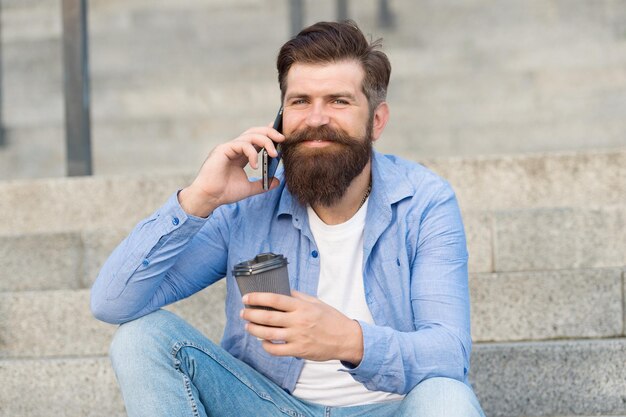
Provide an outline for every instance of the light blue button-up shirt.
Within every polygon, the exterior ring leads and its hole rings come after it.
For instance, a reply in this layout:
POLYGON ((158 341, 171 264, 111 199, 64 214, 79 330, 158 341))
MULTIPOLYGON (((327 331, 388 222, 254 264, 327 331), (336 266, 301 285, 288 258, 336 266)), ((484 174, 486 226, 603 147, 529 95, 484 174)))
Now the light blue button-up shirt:
MULTIPOLYGON (((449 184, 423 166, 374 152, 372 169, 372 190, 369 198, 364 238, 363 275, 366 300, 375 324, 361 323, 364 345, 364 355, 359 366, 344 369, 369 389, 405 394, 425 378, 441 376, 468 382, 469 361, 471 348, 466 241, 458 204, 449 184)), ((241 296, 231 271, 234 265, 264 252, 282 253, 287 257, 291 288, 316 296, 321 261, 310 229, 306 208, 299 204, 282 182, 277 189, 219 208, 206 220, 186 214, 180 206, 175 194, 153 215, 139 223, 128 237, 116 248, 103 267, 92 289, 91 308, 96 317, 109 323, 124 323, 200 291, 226 276, 227 281, 226 322, 222 345, 230 353, 253 367, 288 391, 293 391, 304 361, 293 357, 274 357, 263 350, 260 341, 246 332, 239 312, 243 307, 241 296)))

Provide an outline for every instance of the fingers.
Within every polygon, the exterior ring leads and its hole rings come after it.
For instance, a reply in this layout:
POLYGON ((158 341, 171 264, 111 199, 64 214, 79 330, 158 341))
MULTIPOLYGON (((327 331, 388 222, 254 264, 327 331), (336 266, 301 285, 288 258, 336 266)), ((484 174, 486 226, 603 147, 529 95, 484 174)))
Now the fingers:
POLYGON ((248 141, 254 144, 258 152, 261 148, 265 148, 272 157, 277 157, 277 152, 273 143, 275 142, 279 143, 285 140, 285 136, 280 133, 271 127, 256 127, 248 130, 241 135, 238 139, 248 141))
POLYGON ((248 163, 253 169, 258 169, 258 151, 252 143, 238 139, 224 145, 223 153, 229 160, 238 162, 243 167, 248 163))
POLYGON ((260 339, 285 342, 288 338, 289 332, 289 320, 285 312, 265 310, 253 308, 246 308, 240 311, 241 318, 249 322, 245 326, 245 330, 252 335, 260 339))
POLYGON ((233 140, 218 146, 212 151, 207 160, 212 156, 217 157, 221 155, 227 158, 228 161, 234 162, 243 168, 248 164, 254 169, 258 169, 258 153, 262 148, 266 149, 270 156, 275 157, 279 155, 273 142, 282 142, 286 138, 280 133, 271 127, 255 127, 249 129, 233 140))
POLYGON ((251 128, 244 132, 244 134, 252 133, 253 134, 258 134, 266 136, 272 140, 276 142, 280 142, 284 141, 285 137, 284 135, 276 130, 270 125, 269 126, 255 127, 251 128))
POLYGON ((274 327, 264 326, 253 323, 247 323, 245 327, 246 331, 252 335, 260 339, 267 340, 285 342, 288 338, 289 329, 274 327))
POLYGON ((275 311, 252 308, 243 308, 240 313, 241 318, 251 323, 265 326, 280 327, 286 327, 289 323, 287 316, 286 318, 287 313, 280 311, 275 311))
POLYGON ((244 308, 240 313, 240 317, 247 322, 246 326, 246 330, 251 334, 262 339, 287 341, 287 336, 288 328, 292 325, 288 310, 291 311, 295 308, 290 301, 291 297, 283 295, 270 293, 249 293, 242 298, 245 305, 249 305, 271 307, 280 311, 275 311, 251 308, 244 308))
POLYGON ((257 292, 244 295, 242 298, 243 304, 248 305, 270 307, 280 311, 287 312, 294 311, 300 302, 293 297, 280 294, 265 292, 257 292))

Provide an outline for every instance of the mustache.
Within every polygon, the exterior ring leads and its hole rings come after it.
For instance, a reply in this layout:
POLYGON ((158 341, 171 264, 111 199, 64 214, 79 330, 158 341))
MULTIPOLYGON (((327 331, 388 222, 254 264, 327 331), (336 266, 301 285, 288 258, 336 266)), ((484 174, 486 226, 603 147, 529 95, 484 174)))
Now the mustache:
POLYGON ((325 125, 324 126, 314 127, 308 127, 295 131, 286 137, 282 145, 291 146, 304 142, 318 140, 323 140, 335 142, 341 144, 350 145, 359 140, 351 136, 342 130, 334 129, 325 125))

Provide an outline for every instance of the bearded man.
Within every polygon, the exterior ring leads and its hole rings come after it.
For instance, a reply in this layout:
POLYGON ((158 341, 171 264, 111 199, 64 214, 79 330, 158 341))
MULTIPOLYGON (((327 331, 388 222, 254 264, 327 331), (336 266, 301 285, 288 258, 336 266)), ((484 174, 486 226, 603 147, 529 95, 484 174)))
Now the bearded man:
POLYGON ((111 347, 111 358, 129 416, 399 416, 444 417, 484 416, 468 382, 471 347, 466 242, 455 194, 446 182, 422 166, 372 151, 372 143, 379 139, 389 119, 389 108, 385 100, 391 67, 378 42, 369 44, 353 21, 338 23, 322 22, 306 28, 282 47, 277 60, 283 110, 283 135, 269 126, 252 128, 230 142, 217 146, 208 156, 193 183, 175 194, 153 215, 139 224, 107 260, 92 290, 92 310, 96 318, 120 325, 111 347), (180 318, 159 308, 206 288, 224 277, 227 281, 226 326, 220 348, 180 318), (233 265, 267 252, 286 255, 292 295, 252 292, 242 297, 232 273, 233 265), (244 169, 248 164, 257 169, 259 149, 265 148, 272 157, 278 154, 273 142, 282 145, 284 166, 265 193, 260 181, 249 181, 244 169), (249 305, 273 308, 254 309, 249 305))

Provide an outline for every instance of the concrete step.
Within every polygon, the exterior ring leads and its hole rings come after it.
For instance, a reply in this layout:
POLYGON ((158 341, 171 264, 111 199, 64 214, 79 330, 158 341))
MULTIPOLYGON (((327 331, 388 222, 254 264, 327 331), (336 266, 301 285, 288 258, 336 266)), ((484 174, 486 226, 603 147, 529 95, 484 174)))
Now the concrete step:
MULTIPOLYGON (((219 126, 230 122, 230 129, 236 135, 252 126, 265 125, 264 119, 227 118, 223 120, 217 125, 206 120, 170 119, 127 122, 97 123, 92 124, 92 154, 95 175, 148 174, 174 172, 192 172, 202 163, 209 151, 217 145, 231 139, 224 136, 219 126)), ((65 129, 59 126, 52 128, 10 128, 6 130, 7 147, 0 148, 0 178, 7 180, 16 179, 64 177, 66 170, 65 129)), ((267 119, 271 118, 268 111, 267 119)))
MULTIPOLYGON (((397 0, 390 5, 398 20, 396 33, 430 34, 433 38, 457 40, 465 39, 473 33, 489 39, 494 34, 512 30, 521 44, 537 39, 536 30, 542 30, 551 34, 549 41, 564 40, 568 34, 575 40, 583 39, 587 36, 597 38, 617 38, 620 33, 618 24, 623 21, 625 13, 621 4, 605 1, 590 3, 579 0, 570 2, 566 5, 544 1, 537 1, 529 4, 512 0, 503 1, 493 5, 480 2, 461 3, 450 1, 416 3, 409 0, 397 0), (563 26, 569 27, 574 25, 582 25, 579 31, 564 32, 563 26), (442 25, 450 29, 447 34, 438 30, 442 25), (529 27, 533 30, 519 31, 524 27, 529 27)), ((109 15, 143 12, 163 13, 174 10, 200 10, 210 9, 218 11, 226 8, 236 12, 255 7, 277 11, 276 5, 271 0, 213 0, 209 1, 193 0, 183 0, 173 4, 162 0, 150 2, 145 0, 115 1, 96 0, 89 4, 93 18, 109 15)), ((33 0, 7 0, 2 4, 7 14, 25 12, 29 10, 45 10, 58 13, 57 1, 33 0)), ((306 0, 305 5, 307 23, 334 17, 335 5, 333 1, 306 0)), ((349 15, 360 21, 373 22, 377 11, 377 0, 364 0, 349 3, 349 15)), ((14 38, 26 37, 28 32, 44 32, 40 29, 16 26, 14 38)), ((511 44, 515 44, 515 39, 503 38, 511 44)), ((48 30, 49 35, 59 31, 48 30)), ((287 5, 281 7, 287 10, 287 5)))
MULTIPOLYGON (((565 338, 625 337, 623 306, 625 297, 623 272, 621 268, 517 273, 485 274, 472 275, 470 282, 471 289, 473 338, 475 342, 496 341, 545 340, 565 338)), ((89 310, 89 289, 77 290, 60 290, 0 292, 0 358, 27 358, 102 355, 106 354, 114 327, 94 320, 89 310)), ((214 340, 220 340, 224 322, 224 301, 225 287, 222 283, 169 307, 180 314, 214 340)))
MULTIPOLYGON (((626 206, 597 209, 532 209, 515 211, 477 212, 470 211, 464 214, 469 254, 469 273, 501 273, 596 268, 620 268, 626 265, 624 250, 626 243, 623 224, 626 218, 626 206)), ((102 224, 87 223, 81 224, 77 218, 73 225, 67 224, 68 231, 20 232, 15 230, 7 234, 0 234, 0 291, 12 291, 89 288, 105 260, 113 250, 129 233, 132 225, 124 220, 117 222, 114 218, 102 219, 102 224), (116 222, 113 226, 106 228, 106 222, 116 222)), ((140 209, 128 214, 136 218, 140 209)), ((59 224, 59 230, 65 225, 59 224)))
POLYGON ((178 175, 166 175, 144 176, 137 180, 132 180, 127 177, 76 177, 72 178, 26 181, 12 181, 1 183, 0 187, 6 194, 0 193, 0 214, 11 214, 10 225, 0 231, 0 235, 49 232, 72 232, 88 229, 119 228, 126 229, 151 213, 165 202, 170 195, 191 182, 193 175, 180 174, 178 175))
POLYGON ((518 156, 462 157, 430 159, 421 158, 416 154, 405 154, 406 159, 420 161, 450 182, 454 188, 462 210, 498 210, 561 207, 571 207, 588 208, 618 205, 623 205, 626 201, 626 150, 550 153, 518 156))
POLYGON ((476 392, 482 403, 486 415, 491 417, 569 415, 626 415, 626 391, 623 384, 626 379, 626 338, 619 339, 558 341, 546 343, 521 343, 476 345, 472 357, 472 379, 476 392))
POLYGON ((69 357, 67 358, 4 360, 0 358, 0 404, 0 417, 28 416, 33 417, 126 417, 121 395, 116 384, 115 377, 107 357, 69 357), (37 398, 37 401, 24 401, 24 396, 27 391, 29 398, 37 398))
MULTIPOLYGON (((398 42, 421 47, 448 47, 465 43, 467 47, 497 50, 517 50, 534 44, 559 46, 586 41, 620 42, 622 33, 620 29, 626 13, 622 4, 606 1, 590 3, 579 0, 567 6, 546 1, 537 1, 530 4, 517 1, 502 1, 495 5, 476 2, 461 4, 457 2, 416 3, 409 0, 395 1, 391 4, 397 24, 394 30, 384 30, 376 26, 377 4, 376 0, 366 0, 350 4, 350 16, 357 20, 369 33, 382 34, 398 42)), ((275 5, 269 0, 208 1, 188 0, 169 4, 163 1, 147 2, 143 0, 123 1, 94 1, 90 3, 90 16, 91 30, 95 36, 106 33, 132 30, 135 23, 169 29, 173 26, 180 30, 197 29, 195 19, 186 27, 179 22, 184 19, 174 19, 170 22, 164 22, 159 17, 167 14, 205 17, 209 11, 213 13, 226 13, 232 17, 253 10, 257 13, 273 13, 272 24, 265 26, 270 30, 277 25, 287 26, 288 5, 275 5)), ((10 1, 3 5, 8 34, 5 36, 8 42, 60 36, 58 1, 10 1)), ((335 18, 335 1, 307 0, 305 7, 305 24, 335 18)), ((233 38, 249 36, 251 28, 243 26, 230 34, 233 38)), ((581 56, 578 62, 585 62, 581 56)))
MULTIPOLYGON (((483 4, 417 4, 405 1, 393 5, 400 13, 397 31, 386 31, 375 28, 376 5, 373 1, 351 6, 351 13, 363 22, 366 32, 387 36, 387 49, 395 65, 389 98, 395 116, 380 147, 384 150, 428 156, 490 154, 625 147, 623 118, 626 48, 619 31, 626 13, 623 6, 608 2, 591 6, 580 1, 567 9, 549 2, 537 2, 531 7, 512 0, 488 7, 483 4), (510 18, 510 10, 517 10, 520 20, 510 18)), ((273 63, 276 50, 287 36, 287 6, 278 9, 269 1, 206 2, 194 1, 149 4, 144 1, 121 2, 93 2, 91 10, 94 143, 97 173, 125 173, 186 166, 185 154, 205 153, 200 144, 220 142, 251 125, 234 121, 270 119, 277 96, 273 63), (173 153, 180 157, 162 160, 173 153), (249 39, 257 40, 251 48, 249 39)), ((59 176, 63 171, 62 118, 60 28, 49 14, 59 14, 59 2, 10 3, 2 20, 7 20, 9 36, 3 49, 6 106, 4 113, 10 136, 8 150, 0 152, 0 178, 59 176), (50 128, 55 139, 31 139, 32 129, 50 128), (34 162, 28 158, 29 150, 40 156, 34 162), (47 144, 39 148, 32 142, 47 144)), ((333 14, 334 2, 307 3, 308 19, 321 19, 333 14)))
POLYGON ((533 124, 521 123, 498 123, 488 126, 469 126, 460 128, 444 125, 433 127, 412 126, 395 124, 389 127, 385 137, 377 144, 378 148, 387 153, 405 154, 410 153, 419 155, 423 158, 487 156, 520 155, 536 153, 570 151, 574 152, 617 149, 624 148, 624 142, 622 134, 624 127, 620 120, 614 120, 604 124, 588 124, 583 121, 533 124))
MULTIPOLYGON (((599 236, 610 236, 612 241, 623 242, 623 235, 610 228, 623 222, 622 207, 626 206, 626 150, 576 153, 544 154, 525 156, 446 158, 426 160, 409 154, 405 155, 408 159, 419 160, 451 182, 456 191, 463 213, 495 211, 493 215, 482 219, 485 226, 494 221, 502 228, 501 238, 506 239, 506 233, 516 226, 507 216, 518 219, 522 222, 541 221, 548 226, 557 227, 551 220, 570 219, 571 223, 565 229, 574 234, 578 226, 591 231, 595 222, 600 222, 599 236), (547 212, 537 211, 524 217, 525 209, 547 209, 547 212), (605 220, 601 215, 605 209, 610 212, 605 220), (507 209, 507 213, 497 213, 507 209)), ((188 167, 180 174, 155 173, 147 175, 94 177, 9 181, 0 183, 0 213, 9 220, 0 224, 0 235, 30 233, 67 232, 87 229, 112 228, 128 229, 141 219, 154 211, 176 190, 189 184, 200 164, 188 167)), ((557 234, 548 241, 560 238, 557 234)), ((522 231, 533 234, 533 230, 522 231)), ((197 159, 205 158, 203 153, 197 159)))
POLYGON ((473 340, 477 342, 499 341, 503 342, 533 340, 620 337, 626 336, 626 316, 623 310, 626 295, 624 288, 626 273, 623 268, 533 271, 519 272, 506 272, 491 274, 470 274, 470 285, 472 332, 473 340))
MULTIPOLYGON (((135 175, 182 171, 193 172, 201 163, 212 148, 235 137, 251 126, 266 125, 276 110, 269 99, 261 110, 253 114, 236 116, 220 110, 223 115, 209 118, 190 118, 180 115, 151 119, 96 121, 92 126, 92 149, 95 175, 135 175)), ((609 152, 617 153, 626 148, 622 134, 621 121, 601 125, 600 129, 606 129, 606 134, 598 136, 596 131, 586 135, 580 133, 591 128, 582 121, 556 126, 543 125, 523 126, 501 126, 496 129, 475 127, 460 130, 449 126, 441 128, 419 127, 413 129, 400 123, 390 124, 388 133, 374 146, 381 152, 391 153, 418 160, 445 159, 452 157, 475 158, 481 154, 499 158, 526 152, 563 152, 562 142, 549 139, 555 135, 569 139, 568 148, 578 154, 585 152, 597 153, 596 149, 615 149, 609 152), (580 130, 575 130, 575 125, 580 125, 580 130)), ((6 128, 7 146, 0 148, 0 179, 13 179, 63 177, 66 169, 65 135, 63 126, 51 127, 6 128)), ((594 173, 581 173, 578 175, 594 175, 594 173)))
MULTIPOLYGON (((544 45, 557 47, 592 40, 599 40, 618 43, 621 39, 621 29, 626 13, 622 4, 606 1, 591 3, 580 0, 566 3, 557 3, 546 1, 523 2, 510 0, 494 3, 486 2, 465 2, 461 3, 452 1, 418 3, 406 0, 392 2, 393 9, 397 11, 397 36, 407 43, 438 47, 442 49, 450 45, 458 45, 464 42, 470 53, 475 50, 508 51, 513 55, 520 49, 534 49, 530 45, 544 45)), ((580 56, 577 61, 584 62, 584 57, 580 56)), ((559 61, 559 57, 555 57, 554 62, 559 61)), ((360 9, 356 5, 353 10, 360 9)))
MULTIPOLYGON (((89 307, 89 290, 57 290, 45 291, 0 292, 0 358, 45 358, 106 355, 116 326, 97 321, 91 314, 89 307)), ((224 314, 224 303, 225 285, 221 282, 209 291, 205 291, 167 307, 167 309, 173 311, 186 319, 214 341, 220 341, 225 321, 224 314)))
MULTIPOLYGON (((626 49, 608 55, 621 55, 623 59, 589 68, 537 68, 533 70, 495 67, 478 70, 464 66, 453 66, 447 71, 438 64, 436 72, 428 72, 416 58, 428 54, 416 48, 410 49, 398 48, 391 44, 386 48, 395 67, 388 97, 395 115, 406 124, 427 128, 442 127, 448 124, 458 129, 475 126, 544 123, 553 124, 576 120, 576 116, 586 118, 586 123, 599 126, 608 121, 618 120, 624 100, 626 49)), ((155 48, 154 34, 144 30, 137 35, 118 33, 111 39, 93 40, 92 87, 93 116, 96 121, 113 117, 131 119, 140 114, 150 114, 156 119, 164 109, 169 116, 189 113, 210 118, 212 113, 205 113, 206 108, 222 111, 226 108, 236 109, 239 113, 256 114, 258 105, 253 96, 278 99, 274 61, 277 50, 287 36, 276 34, 266 40, 259 34, 262 47, 249 48, 245 53, 233 54, 232 50, 241 44, 203 45, 214 35, 203 37, 194 48, 189 47, 190 37, 168 36, 155 48), (170 102, 158 99, 163 96, 170 96, 170 102), (229 98, 211 106, 220 97, 229 98), (177 63, 163 66, 165 60, 177 63), (207 54, 198 54, 197 50, 206 50, 207 54), (242 107, 236 101, 247 100, 242 107)), ((62 64, 58 41, 47 40, 6 46, 3 51, 7 65, 3 75, 6 87, 3 93, 9 103, 4 115, 5 122, 11 127, 58 123, 62 120, 62 64)), ((593 51, 603 46, 599 44, 589 46, 593 51)))
MULTIPOLYGON (((491 237, 492 263, 492 271, 519 271, 618 266, 626 265, 626 234, 623 229, 626 219, 626 206, 613 206, 599 209, 551 208, 499 211, 493 213, 482 218, 484 222, 481 226, 473 219, 470 233, 474 234, 471 239, 476 255, 486 257, 473 262, 479 263, 487 259, 489 246, 480 248, 479 243, 491 237)), ((478 270, 487 270, 485 265, 478 270)))
MULTIPOLYGON (((499 123, 554 123, 574 120, 573 115, 583 117, 595 125, 618 118, 624 99, 626 46, 623 60, 595 68, 517 70, 496 68, 477 70, 467 68, 429 73, 420 71, 419 62, 406 61, 406 56, 415 56, 414 52, 391 46, 387 48, 394 67, 388 99, 398 119, 415 126, 432 127, 450 123, 455 127, 481 126, 499 123), (404 120, 406 111, 413 116, 404 120)), ((94 52, 92 67, 92 98, 95 121, 114 116, 132 119, 138 110, 156 117, 167 103, 159 102, 158 97, 170 95, 172 99, 167 109, 169 115, 192 111, 195 116, 211 117, 202 110, 221 96, 229 97, 210 110, 227 108, 254 115, 256 110, 255 93, 262 98, 269 85, 269 94, 265 99, 278 97, 274 63, 276 52, 285 37, 265 42, 270 46, 232 55, 233 45, 216 47, 199 45, 194 49, 181 49, 182 39, 170 39, 159 44, 159 49, 154 49, 152 38, 139 45, 117 36, 94 52), (247 106, 239 106, 237 100, 248 99, 247 106), (163 65, 163 60, 174 61, 176 65, 163 65), (248 95, 236 90, 241 85, 248 95), (198 54, 196 50, 206 50, 207 54, 198 54), (139 100, 144 108, 134 106, 139 100)), ((6 81, 5 100, 12 105, 6 109, 5 122, 10 126, 31 126, 37 123, 59 123, 62 119, 62 89, 61 55, 57 44, 53 40, 5 47, 7 67, 3 75, 6 81)))
MULTIPOLYGON (((472 361, 472 382, 487 416, 495 417, 568 416, 617 416, 626 414, 626 401, 622 382, 626 379, 626 339, 613 339, 553 342, 475 345, 472 361)), ((123 416, 123 406, 107 357, 68 357, 68 358, 0 360, 0 413, 1 417, 26 416, 35 417, 51 415, 73 417, 83 416, 96 417, 123 416), (40 401, 23 401, 24 391, 40 401)))
MULTIPOLYGON (((93 37, 118 32, 139 31, 136 27, 138 23, 144 25, 162 27, 177 25, 180 30, 199 29, 196 25, 213 13, 218 17, 225 13, 232 16, 240 13, 244 15, 252 10, 256 12, 274 12, 275 20, 279 19, 278 15, 283 9, 287 14, 287 5, 277 8, 269 0, 237 0, 233 1, 219 0, 204 1, 200 0, 181 0, 174 3, 159 0, 150 2, 143 0, 120 1, 116 0, 109 1, 95 0, 89 3, 89 30, 93 37), (181 14, 191 18, 187 27, 178 24, 181 14), (162 21, 168 14, 178 17, 171 22, 162 21), (146 16, 154 16, 154 19, 146 19, 146 16), (193 19, 194 15, 203 19, 193 19)), ((8 0, 3 2, 3 24, 6 28, 6 34, 2 40, 8 44, 61 37, 61 0, 8 0)), ((237 31, 232 30, 231 38, 241 32, 248 33, 245 27, 237 31)), ((219 25, 220 19, 215 20, 219 25)), ((284 19, 286 27, 288 21, 284 19)))
MULTIPOLYGON (((587 91, 542 91, 537 87, 519 85, 511 92, 509 77, 490 73, 479 78, 493 87, 484 86, 475 74, 442 80, 435 84, 419 79, 394 81, 389 96, 392 118, 378 147, 387 152, 412 153, 429 156, 499 154, 626 147, 626 123, 620 115, 626 96, 621 95, 622 87, 618 81, 599 85, 595 80, 611 78, 611 74, 593 72, 586 75, 592 82, 587 91), (420 89, 412 98, 399 97, 395 92, 410 91, 420 89), (455 91, 454 97, 444 98, 448 91, 455 91), (498 91, 489 96, 484 91, 498 91)), ((278 90, 273 76, 261 79, 235 75, 236 81, 198 80, 191 74, 182 82, 163 74, 154 85, 131 86, 106 80, 101 87, 94 79, 92 110, 94 153, 98 173, 120 172, 129 173, 148 168, 185 166, 183 156, 204 144, 226 141, 253 125, 264 124, 272 115, 278 102, 278 90), (162 155, 189 148, 189 152, 179 152, 180 158, 172 157, 161 163, 162 155), (162 152, 154 143, 165 147, 166 152, 162 152), (133 160, 143 161, 139 166, 133 160)), ((16 154, 23 155, 30 150, 47 156, 46 165, 63 167, 64 155, 57 150, 64 149, 62 87, 45 86, 25 80, 6 90, 7 100, 10 104, 4 113, 8 134, 8 149, 0 152, 9 164, 16 154), (30 137, 38 128, 42 137, 30 137), (43 143, 43 148, 35 148, 32 142, 43 143)), ((28 176, 27 164, 15 165, 4 175, 28 176)), ((581 80, 570 76, 567 83, 580 86, 581 80)), ((39 168, 50 177, 57 171, 39 168)))

